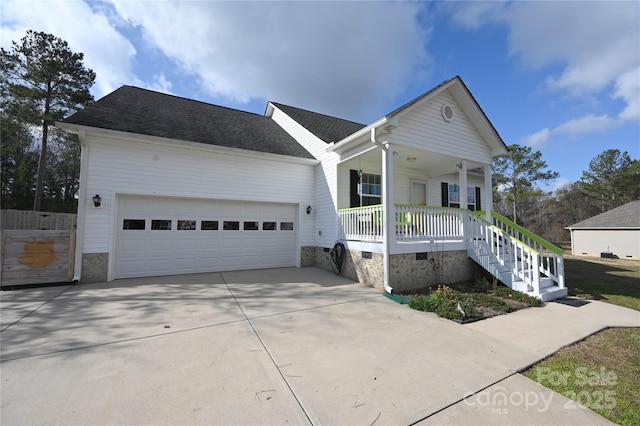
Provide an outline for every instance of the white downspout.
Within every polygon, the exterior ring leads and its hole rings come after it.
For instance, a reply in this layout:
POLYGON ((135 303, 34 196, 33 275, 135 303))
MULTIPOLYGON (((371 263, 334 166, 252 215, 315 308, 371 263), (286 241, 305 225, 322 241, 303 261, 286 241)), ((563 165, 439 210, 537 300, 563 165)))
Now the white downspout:
POLYGON ((74 270, 74 274, 73 281, 80 282, 82 267, 82 258, 84 242, 84 236, 86 212, 87 190, 88 161, 89 153, 89 147, 86 141, 86 135, 84 130, 78 130, 78 136, 81 147, 81 166, 79 180, 77 219, 76 240, 74 270))
POLYGON ((393 172, 393 152, 390 142, 386 146, 377 140, 375 134, 376 130, 374 126, 370 133, 371 142, 380 148, 382 152, 383 171, 382 178, 383 214, 384 221, 383 236, 383 281, 384 289, 387 293, 392 294, 394 289, 389 284, 390 268, 390 258, 389 254, 390 248, 390 238, 392 230, 391 223, 392 212, 393 192, 391 187, 393 172))

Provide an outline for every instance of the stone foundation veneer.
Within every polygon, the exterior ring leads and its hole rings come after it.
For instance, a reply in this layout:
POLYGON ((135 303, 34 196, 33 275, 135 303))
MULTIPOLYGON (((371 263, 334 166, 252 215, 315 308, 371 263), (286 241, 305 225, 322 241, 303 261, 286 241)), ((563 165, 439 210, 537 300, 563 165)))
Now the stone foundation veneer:
POLYGON ((468 258, 466 250, 460 251, 426 252, 426 259, 416 260, 416 253, 392 255, 390 259, 390 284, 396 292, 446 284, 450 284, 472 279, 474 275, 473 261, 468 258))
POLYGON ((316 248, 312 246, 302 246, 301 250, 300 267, 306 267, 315 266, 316 248))
MULTIPOLYGON (((449 284, 472 279, 474 275, 473 263, 468 257, 465 250, 459 251, 428 252, 425 259, 416 260, 416 253, 390 255, 390 284, 396 292, 404 291, 442 284, 449 284)), ((371 259, 363 258, 363 252, 358 250, 346 250, 341 275, 384 291, 383 255, 379 253, 371 253, 371 259)), ((315 266, 329 271, 333 271, 329 252, 325 252, 323 247, 316 247, 315 254, 315 266)))
POLYGON ((108 261, 108 253, 83 253, 82 258, 82 263, 80 283, 86 283, 105 282, 107 281, 108 261))

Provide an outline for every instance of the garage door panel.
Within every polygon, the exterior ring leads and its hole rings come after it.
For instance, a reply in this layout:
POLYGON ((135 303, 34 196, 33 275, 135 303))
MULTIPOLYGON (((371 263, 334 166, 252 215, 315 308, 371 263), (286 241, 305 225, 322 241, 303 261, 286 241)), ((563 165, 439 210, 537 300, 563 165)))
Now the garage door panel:
POLYGON ((119 196, 115 254, 115 272, 116 278, 256 268, 286 266, 294 266, 296 257, 296 231, 280 231, 281 222, 295 223, 297 206, 290 204, 205 200, 174 198, 119 196), (124 219, 144 220, 144 229, 123 229, 124 219), (152 220, 171 221, 170 230, 151 230, 152 220), (238 222, 240 230, 223 230, 224 221, 238 222), (263 230, 263 222, 276 223, 276 230, 270 231, 263 230), (257 222, 258 230, 245 230, 245 222, 257 222), (204 220, 210 229, 201 229, 204 220), (212 228, 216 221, 218 229, 212 228))

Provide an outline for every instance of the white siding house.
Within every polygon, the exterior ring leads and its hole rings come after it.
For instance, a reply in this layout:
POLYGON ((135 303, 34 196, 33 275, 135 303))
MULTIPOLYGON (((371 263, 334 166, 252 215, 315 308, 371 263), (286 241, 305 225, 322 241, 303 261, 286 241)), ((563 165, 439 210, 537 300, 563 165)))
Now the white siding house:
POLYGON ((640 200, 636 200, 575 224, 568 227, 571 233, 572 255, 601 256, 607 256, 623 258, 640 258, 640 200))
POLYGON ((548 299, 565 295, 561 251, 492 212, 491 163, 498 156, 507 154, 507 147, 460 78, 455 77, 368 125, 271 102, 263 116, 125 86, 56 125, 79 135, 82 146, 81 180, 76 257, 76 279, 86 282, 130 277, 287 266, 315 266, 332 270, 389 292, 471 279, 474 261, 511 287, 548 299))

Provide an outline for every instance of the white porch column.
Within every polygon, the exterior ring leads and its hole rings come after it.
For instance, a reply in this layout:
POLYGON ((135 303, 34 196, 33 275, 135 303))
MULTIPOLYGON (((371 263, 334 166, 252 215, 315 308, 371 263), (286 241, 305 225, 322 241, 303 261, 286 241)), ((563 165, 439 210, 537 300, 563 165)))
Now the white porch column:
POLYGON ((389 293, 391 288, 389 277, 390 277, 390 250, 391 246, 395 240, 395 218, 394 195, 393 186, 394 188, 393 147, 390 141, 382 151, 382 190, 384 226, 383 233, 383 237, 384 287, 389 293))
POLYGON ((467 194, 467 164, 466 160, 462 160, 460 167, 459 173, 460 191, 460 209, 467 209, 468 205, 467 194))
POLYGON ((484 190, 485 196, 484 205, 484 209, 486 213, 485 219, 491 223, 492 223, 491 212, 493 208, 492 178, 492 168, 490 164, 486 164, 483 168, 484 176, 484 190))

